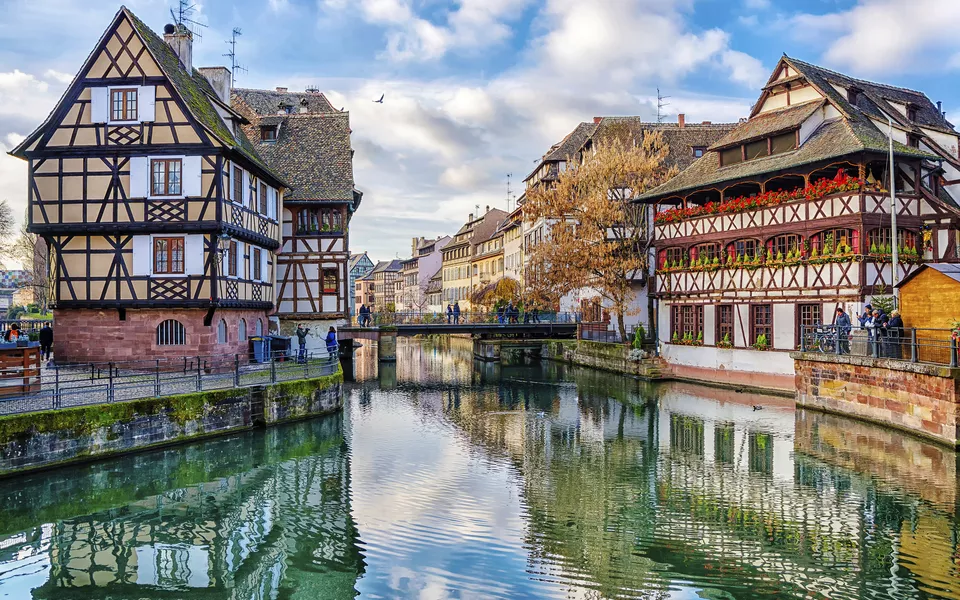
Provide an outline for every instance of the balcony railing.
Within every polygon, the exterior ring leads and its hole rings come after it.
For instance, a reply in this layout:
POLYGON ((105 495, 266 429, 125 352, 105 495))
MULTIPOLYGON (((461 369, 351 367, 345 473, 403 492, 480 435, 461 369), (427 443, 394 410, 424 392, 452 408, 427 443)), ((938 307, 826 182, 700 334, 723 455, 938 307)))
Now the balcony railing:
POLYGON ((799 351, 808 352, 900 360, 909 362, 942 365, 958 367, 958 340, 954 331, 946 329, 847 327, 839 327, 835 325, 802 326, 801 331, 799 351))

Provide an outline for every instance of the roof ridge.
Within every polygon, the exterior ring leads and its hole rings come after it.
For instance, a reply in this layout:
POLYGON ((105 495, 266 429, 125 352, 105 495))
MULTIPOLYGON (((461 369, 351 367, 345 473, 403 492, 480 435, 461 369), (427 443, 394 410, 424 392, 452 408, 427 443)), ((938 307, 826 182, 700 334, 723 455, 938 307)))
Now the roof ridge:
POLYGON ((783 56, 790 61, 811 67, 830 74, 839 76, 856 82, 863 83, 878 87, 907 92, 920 95, 926 97, 924 92, 905 87, 892 85, 884 83, 872 81, 852 76, 824 67, 798 59, 790 57, 786 54, 783 56))

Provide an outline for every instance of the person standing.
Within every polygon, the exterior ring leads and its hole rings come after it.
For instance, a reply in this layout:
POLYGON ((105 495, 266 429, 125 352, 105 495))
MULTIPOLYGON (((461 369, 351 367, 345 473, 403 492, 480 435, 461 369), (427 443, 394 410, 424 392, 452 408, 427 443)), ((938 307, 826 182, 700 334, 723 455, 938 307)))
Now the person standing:
POLYGON ((461 314, 461 310, 458 302, 455 302, 452 311, 454 324, 459 324, 461 314))
POLYGON ((325 341, 327 350, 330 357, 336 356, 338 345, 337 334, 335 329, 332 325, 328 331, 325 341))
POLYGON ((835 323, 838 333, 839 350, 840 354, 850 354, 850 347, 849 337, 852 327, 852 323, 848 314, 846 314, 843 308, 838 306, 836 310, 836 318, 835 323))
POLYGON ((452 305, 448 302, 447 311, 447 324, 451 324, 453 320, 453 309, 452 305))
POLYGON ((873 312, 873 317, 871 321, 874 333, 873 337, 876 347, 874 351, 874 356, 884 356, 884 350, 886 334, 886 326, 889 320, 889 317, 876 308, 873 312))
POLYGON ((53 342, 53 330, 49 323, 45 323, 39 332, 39 336, 41 359, 49 361, 53 342))
POLYGON ((310 329, 304 327, 302 323, 297 325, 296 334, 298 341, 299 348, 298 355, 298 362, 303 364, 306 360, 306 339, 310 329))
POLYGON ((497 309, 497 315, 498 323, 502 325, 503 323, 504 325, 505 305, 501 304, 497 309))
POLYGON ((361 304, 361 306, 358 311, 358 318, 357 320, 360 327, 365 327, 365 320, 366 308, 365 304, 361 304))
POLYGON ((859 324, 861 328, 866 328, 867 326, 866 322, 872 319, 873 309, 871 304, 866 304, 864 314, 857 313, 857 317, 859 324))
POLYGON ((888 321, 884 324, 886 335, 886 350, 885 355, 890 358, 898 359, 902 359, 901 342, 903 335, 903 330, 904 324, 899 310, 893 310, 888 321))

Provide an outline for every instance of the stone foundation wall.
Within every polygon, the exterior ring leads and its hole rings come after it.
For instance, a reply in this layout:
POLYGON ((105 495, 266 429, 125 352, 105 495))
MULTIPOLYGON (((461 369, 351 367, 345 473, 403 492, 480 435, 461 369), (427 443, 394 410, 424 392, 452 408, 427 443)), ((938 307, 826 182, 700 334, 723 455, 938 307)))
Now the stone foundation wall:
POLYGON ((249 337, 255 335, 257 320, 262 320, 264 334, 268 333, 267 313, 261 310, 217 309, 209 327, 203 325, 206 309, 127 309, 125 320, 121 321, 118 311, 87 309, 54 309, 54 356, 57 361, 65 363, 114 360, 118 361, 162 358, 167 357, 179 358, 188 355, 246 355, 249 351, 249 337), (186 345, 162 346, 157 344, 156 326, 168 319, 175 319, 184 325, 186 333, 186 345), (226 322, 227 343, 218 345, 217 328, 221 318, 226 322), (247 335, 245 340, 240 339, 240 320, 245 320, 247 335))
POLYGON ((796 400, 798 405, 856 417, 901 429, 954 446, 958 445, 960 421, 960 369, 911 363, 897 360, 804 353, 793 353, 796 373, 796 400))
POLYGON ((110 404, 70 408, 0 417, 0 476, 94 459, 251 428, 257 425, 271 425, 285 421, 330 413, 342 409, 342 370, 333 375, 264 386, 212 391, 110 404))
POLYGON ((541 352, 542 357, 607 371, 639 377, 643 379, 654 380, 665 379, 667 374, 666 365, 660 358, 649 358, 639 361, 633 361, 628 358, 631 348, 625 345, 580 340, 576 341, 546 341, 541 352))

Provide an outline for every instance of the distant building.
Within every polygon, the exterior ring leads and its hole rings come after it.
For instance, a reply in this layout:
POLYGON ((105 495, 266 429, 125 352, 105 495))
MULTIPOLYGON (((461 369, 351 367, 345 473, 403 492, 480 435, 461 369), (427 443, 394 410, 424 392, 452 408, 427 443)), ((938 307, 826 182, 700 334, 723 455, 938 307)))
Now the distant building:
MULTIPOLYGON (((6 270, 0 272, 0 308, 5 312, 10 306, 25 306, 33 301, 23 296, 23 291, 32 289, 28 285, 31 280, 31 276, 30 272, 23 270, 6 270)), ((4 318, 5 314, 0 314, 0 318, 4 318)))
POLYGON ((361 295, 357 293, 356 284, 357 280, 362 278, 369 274, 373 269, 375 264, 369 257, 366 251, 359 254, 351 254, 348 266, 349 270, 350 315, 355 315, 359 305, 355 300, 361 295))
POLYGON ((402 262, 402 272, 403 284, 397 301, 398 309, 420 312, 427 311, 430 303, 428 297, 428 290, 431 279, 440 271, 442 260, 442 250, 451 240, 450 236, 445 236, 435 239, 413 238, 411 248, 413 257, 402 262))
POLYGON ((378 312, 382 312, 396 309, 396 281, 400 278, 401 268, 401 262, 398 258, 391 261, 380 261, 373 270, 369 276, 373 278, 374 284, 374 291, 375 305, 378 312))
POLYGON ((355 294, 354 303, 358 312, 360 307, 364 305, 372 311, 376 308, 375 287, 374 279, 372 273, 358 279, 355 285, 355 294))
POLYGON ((475 286, 479 284, 479 277, 474 277, 473 260, 480 243, 489 239, 508 214, 500 209, 491 209, 487 205, 487 211, 481 216, 469 215, 468 220, 458 231, 450 242, 442 250, 443 302, 448 303, 458 302, 462 311, 469 310, 471 306, 469 298, 475 286))

